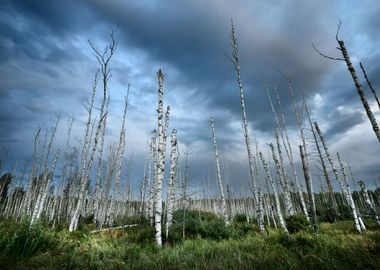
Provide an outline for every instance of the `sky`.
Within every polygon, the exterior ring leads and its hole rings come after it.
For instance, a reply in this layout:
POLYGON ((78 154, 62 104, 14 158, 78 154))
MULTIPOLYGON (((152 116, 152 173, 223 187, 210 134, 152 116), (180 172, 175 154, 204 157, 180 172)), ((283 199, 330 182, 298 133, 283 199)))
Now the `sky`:
MULTIPOLYGON (((117 50, 110 64, 112 76, 109 83, 111 98, 106 144, 117 143, 123 108, 123 97, 131 83, 127 119, 126 159, 133 162, 129 174, 136 189, 142 176, 144 159, 147 153, 147 143, 151 130, 156 129, 157 83, 156 72, 160 67, 165 74, 164 91, 164 106, 171 106, 170 129, 176 128, 182 156, 185 143, 191 146, 191 186, 196 190, 204 177, 215 188, 215 161, 211 139, 210 116, 216 120, 216 133, 221 159, 236 193, 246 194, 248 188, 249 170, 241 123, 241 112, 236 74, 225 54, 230 55, 230 20, 233 19, 238 40, 241 66, 250 135, 256 137, 260 150, 267 155, 269 142, 274 142, 274 119, 263 87, 266 80, 273 95, 273 81, 278 85, 294 152, 297 152, 300 139, 283 73, 287 71, 293 79, 297 102, 301 102, 301 92, 305 95, 314 120, 318 121, 332 153, 340 152, 345 163, 349 163, 357 180, 365 180, 371 188, 380 175, 379 145, 369 123, 344 62, 330 60, 322 57, 313 50, 311 41, 323 52, 334 57, 340 57, 335 38, 338 20, 342 21, 340 36, 344 41, 366 91, 371 106, 379 123, 380 116, 378 108, 359 71, 359 62, 363 63, 375 89, 379 89, 380 67, 380 4, 377 0, 360 1, 285 1, 241 0, 147 1, 112 0, 106 1, 42 0, 36 1, 4 0, 0 9, 0 158, 8 151, 5 167, 21 172, 23 159, 32 156, 34 132, 38 126, 47 131, 54 123, 56 114, 60 112, 61 116, 54 148, 62 148, 66 139, 68 118, 75 117, 71 144, 78 144, 83 138, 86 111, 82 104, 83 99, 90 97, 92 81, 98 66, 88 40, 101 50, 108 43, 111 31, 116 30, 117 50)), ((318 178, 321 173, 316 167, 314 153, 311 153, 313 178, 318 178)), ((300 156, 295 155, 300 177, 300 156)))

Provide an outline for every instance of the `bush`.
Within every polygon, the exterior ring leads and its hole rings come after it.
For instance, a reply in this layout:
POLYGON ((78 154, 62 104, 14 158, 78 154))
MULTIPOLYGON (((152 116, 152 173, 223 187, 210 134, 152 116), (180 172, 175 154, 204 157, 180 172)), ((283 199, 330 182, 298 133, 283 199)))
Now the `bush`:
POLYGON ((307 220, 304 215, 300 214, 296 214, 292 216, 290 216, 285 218, 286 225, 289 232, 290 233, 294 233, 298 232, 302 230, 309 230, 310 228, 310 224, 307 220))
POLYGON ((243 223, 247 222, 247 216, 244 214, 238 214, 234 216, 233 221, 239 223, 243 223))
POLYGON ((342 220, 352 219, 353 218, 351 210, 349 206, 348 205, 344 205, 340 204, 338 207, 339 212, 340 214, 339 219, 342 220))
POLYGON ((38 253, 46 251, 53 242, 53 238, 48 230, 44 229, 41 224, 37 224, 29 228, 29 222, 25 221, 20 223, 8 221, 4 221, 0 223, 0 250, 2 256, 20 259, 25 257, 29 257, 33 256, 38 253))

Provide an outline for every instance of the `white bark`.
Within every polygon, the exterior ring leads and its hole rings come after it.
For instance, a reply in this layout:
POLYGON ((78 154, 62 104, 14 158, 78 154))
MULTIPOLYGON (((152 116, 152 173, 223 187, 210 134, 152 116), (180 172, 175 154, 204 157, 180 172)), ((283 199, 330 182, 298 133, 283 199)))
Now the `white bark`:
MULTIPOLYGON (((275 131, 275 133, 277 148, 279 156, 279 162, 277 163, 275 162, 281 171, 281 175, 282 179, 283 187, 285 195, 285 197, 288 197, 286 203, 289 215, 294 215, 295 211, 293 205, 291 197, 291 193, 289 181, 284 165, 282 152, 278 134, 278 129, 276 126, 275 131)), ((308 219, 308 215, 306 218, 308 219)))
MULTIPOLYGON (((279 130, 281 135, 282 141, 284 145, 285 151, 292 169, 292 172, 297 189, 301 204, 302 210, 307 219, 309 220, 307 209, 302 190, 299 182, 298 179, 296 167, 294 163, 293 153, 292 148, 290 142, 289 136, 287 131, 287 127, 282 107, 282 105, 279 93, 276 84, 274 84, 274 88, 276 95, 276 97, 280 112, 281 116, 281 120, 282 128, 285 134, 286 143, 285 143, 283 134, 282 134, 281 130, 279 130)), ((280 129, 281 126, 278 122, 278 128, 280 129)))
MULTIPOLYGON (((350 59, 348 52, 344 44, 344 41, 338 39, 338 32, 336 38, 339 45, 340 50, 343 56, 345 62, 353 80, 358 94, 360 98, 362 104, 366 112, 367 116, 370 121, 373 130, 379 142, 380 142, 380 130, 375 117, 368 103, 366 98, 365 93, 360 83, 355 70, 350 59)), ((339 27, 338 30, 339 32, 339 27)))
POLYGON ((162 247, 162 226, 161 222, 162 208, 162 188, 164 176, 165 164, 165 146, 164 144, 165 140, 165 136, 163 122, 163 86, 164 76, 160 68, 157 73, 158 85, 158 106, 157 110, 158 114, 158 136, 157 159, 156 173, 155 194, 155 209, 154 213, 155 231, 155 235, 156 243, 158 247, 162 247))
POLYGON ((240 102, 242 114, 243 133, 245 141, 248 157, 250 177, 251 179, 254 195, 256 207, 257 220, 262 220, 262 217, 258 215, 263 215, 263 211, 258 203, 257 188, 257 182, 254 176, 254 163, 249 134, 248 129, 248 122, 246 112, 244 96, 244 90, 242 82, 240 67, 238 45, 235 33, 233 22, 231 20, 231 24, 232 58, 229 58, 233 65, 236 72, 237 80, 238 85, 240 93, 240 102))
POLYGON ((339 184, 341 188, 343 194, 350 208, 354 219, 355 227, 358 232, 359 232, 363 231, 360 225, 358 216, 356 210, 355 205, 352 204, 348 192, 349 192, 344 185, 344 184, 339 175, 336 167, 329 152, 327 145, 324 140, 324 138, 320 129, 319 128, 318 124, 314 121, 314 125, 321 141, 327 158, 332 168, 333 173, 336 180, 339 184))
POLYGON ((318 153, 318 155, 320 159, 320 163, 322 167, 323 173, 325 178, 329 193, 329 203, 332 210, 333 210, 334 218, 338 215, 338 208, 334 193, 333 187, 331 182, 330 179, 324 159, 320 147, 315 129, 313 125, 306 101, 305 103, 304 101, 305 109, 309 123, 313 136, 314 140, 318 153))
POLYGON ((212 137, 214 149, 215 156, 216 162, 216 167, 217 179, 221 195, 222 207, 222 214, 224 218, 225 224, 227 227, 229 224, 229 218, 227 212, 227 207, 225 199, 224 191, 221 177, 221 173, 217 145, 215 131, 215 125, 213 117, 211 117, 211 121, 212 137))
POLYGON ((174 206, 175 194, 174 192, 175 190, 176 166, 177 162, 177 144, 176 131, 174 128, 172 132, 171 145, 171 153, 170 166, 169 183, 168 187, 167 206, 167 210, 166 231, 166 238, 167 240, 169 234, 169 230, 172 224, 174 206))
POLYGON ((366 230, 366 228, 359 214, 352 196, 352 194, 350 190, 350 187, 348 183, 347 177, 344 166, 341 160, 339 153, 337 153, 337 156, 340 168, 343 176, 343 180, 344 184, 346 187, 346 198, 348 198, 348 202, 352 210, 354 218, 357 216, 358 221, 362 231, 366 230))
POLYGON ((364 182, 362 181, 360 181, 358 182, 361 189, 361 193, 364 198, 364 201, 369 209, 372 216, 375 222, 379 225, 380 225, 380 217, 377 215, 375 207, 372 202, 369 196, 368 191, 364 182))
POLYGON ((120 134, 116 160, 117 160, 115 180, 114 187, 114 191, 112 195, 111 199, 109 225, 111 228, 113 223, 115 213, 113 209, 117 198, 119 187, 119 182, 121 174, 122 168, 122 163, 124 156, 125 146, 126 142, 125 127, 126 111, 127 113, 128 104, 129 86, 128 89, 127 97, 125 97, 124 112, 123 110, 122 124, 120 134))
MULTIPOLYGON (((94 141, 92 145, 91 153, 86 152, 84 160, 82 165, 81 178, 80 176, 81 186, 79 196, 75 211, 71 220, 69 228, 69 231, 73 231, 77 229, 82 209, 86 199, 86 193, 88 186, 89 177, 92 166, 93 161, 95 152, 97 148, 98 141, 100 132, 102 127, 102 123, 105 116, 104 111, 107 98, 107 91, 108 81, 110 77, 110 72, 109 63, 115 51, 117 46, 116 42, 114 38, 114 34, 112 31, 111 38, 111 44, 105 48, 104 53, 99 53, 99 51, 93 47, 94 46, 90 43, 95 53, 101 69, 103 88, 103 96, 99 112, 99 118, 95 134, 94 141)), ((88 119, 91 119, 90 115, 88 119)), ((96 85, 94 88, 96 89, 96 85)), ((89 139, 85 137, 85 139, 89 139)))
POLYGON ((285 221, 281 211, 281 206, 277 190, 272 177, 269 171, 268 165, 265 160, 262 153, 260 151, 259 153, 260 157, 263 164, 264 169, 266 176, 266 181, 269 182, 270 182, 272 189, 274 193, 276 208, 277 215, 279 219, 282 229, 287 233, 288 231, 286 227, 285 221))
POLYGON ((311 180, 309 169, 306 162, 306 154, 303 149, 302 145, 299 146, 300 150, 301 158, 304 174, 307 189, 309 200, 311 216, 312 216, 312 222, 315 232, 317 229, 317 221, 316 208, 313 190, 313 186, 312 179, 311 180))
POLYGON ((41 199, 36 206, 30 223, 31 226, 38 220, 40 219, 42 212, 45 206, 46 201, 50 188, 51 182, 54 176, 54 173, 57 161, 59 156, 60 150, 58 149, 55 156, 52 167, 52 173, 48 175, 46 180, 47 180, 42 194, 41 199))

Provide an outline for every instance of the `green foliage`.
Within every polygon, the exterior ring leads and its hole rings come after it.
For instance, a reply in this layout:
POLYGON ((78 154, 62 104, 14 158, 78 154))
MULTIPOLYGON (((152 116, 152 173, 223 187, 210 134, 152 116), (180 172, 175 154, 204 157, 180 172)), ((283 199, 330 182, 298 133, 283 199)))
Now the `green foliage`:
POLYGON ((36 255, 37 253, 46 251, 54 242, 51 238, 51 232, 44 229, 40 223, 35 225, 30 228, 29 226, 29 222, 23 221, 19 223, 6 220, 0 221, 0 244, 1 256, 4 257, 19 259, 36 255))
POLYGON ((345 204, 341 204, 338 206, 338 210, 340 214, 339 219, 342 220, 352 219, 353 218, 351 210, 349 206, 345 204))
MULTIPOLYGON (((231 238, 236 239, 257 230, 254 225, 246 223, 245 215, 242 215, 239 219, 228 226, 226 226, 223 219, 211 213, 188 210, 186 210, 185 217, 185 239, 200 239, 216 240, 218 241, 231 238)), ((167 242, 171 244, 180 244, 183 240, 183 210, 179 210, 174 213, 174 223, 170 230, 167 242)))
POLYGON ((285 220, 289 233, 293 233, 298 232, 302 230, 307 230, 310 228, 310 224, 307 220, 304 215, 300 214, 296 214, 292 216, 290 216, 285 218, 285 220))
POLYGON ((380 263, 378 255, 380 251, 380 230, 370 230, 360 235, 350 230, 353 221, 338 222, 333 224, 323 223, 318 234, 304 230, 288 235, 279 230, 269 230, 267 234, 261 234, 257 232, 257 228, 245 222, 233 222, 227 229, 216 216, 205 213, 192 213, 188 212, 188 220, 198 220, 197 227, 205 221, 206 231, 210 233, 214 225, 227 234, 223 240, 203 239, 200 230, 193 234, 193 238, 183 241, 179 244, 158 249, 154 242, 154 231, 151 227, 144 225, 93 234, 83 231, 71 233, 66 230, 55 232, 41 225, 35 226, 30 232, 27 223, 20 223, 4 220, 0 221, 0 269, 183 269, 337 269, 375 269, 380 263), (36 247, 29 243, 39 243, 36 247), (112 232, 118 232, 117 237, 112 232))
POLYGON ((244 214, 238 214, 234 216, 233 221, 237 223, 243 223, 247 222, 247 216, 244 214))
POLYGON ((317 208, 317 212, 318 220, 321 222, 327 222, 332 223, 336 221, 337 217, 336 215, 335 217, 334 211, 330 208, 322 207, 324 208, 318 209, 317 208))

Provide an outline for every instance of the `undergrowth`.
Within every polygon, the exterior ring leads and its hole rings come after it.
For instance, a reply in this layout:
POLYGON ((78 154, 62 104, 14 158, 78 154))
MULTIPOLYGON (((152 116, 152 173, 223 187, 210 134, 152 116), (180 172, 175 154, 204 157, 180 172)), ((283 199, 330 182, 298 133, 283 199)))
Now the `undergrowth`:
MULTIPOLYGON (((301 221, 295 218, 294 224, 302 223, 301 227, 288 235, 278 230, 268 229, 265 234, 259 234, 256 225, 245 222, 243 217, 234 220, 229 227, 225 227, 222 221, 213 214, 190 211, 186 214, 185 239, 182 238, 182 222, 180 213, 176 213, 172 230, 162 250, 156 247, 154 241, 154 230, 143 220, 139 226, 97 233, 91 233, 85 230, 71 233, 66 230, 53 230, 41 223, 29 228, 28 222, 16 222, 8 220, 0 220, 0 269, 307 269, 378 269, 380 262, 380 230, 372 221, 366 221, 368 229, 365 233, 358 234, 352 229, 352 221, 343 221, 332 224, 328 223, 320 224, 318 233, 314 233, 301 221)), ((137 223, 140 219, 130 219, 137 223)))

